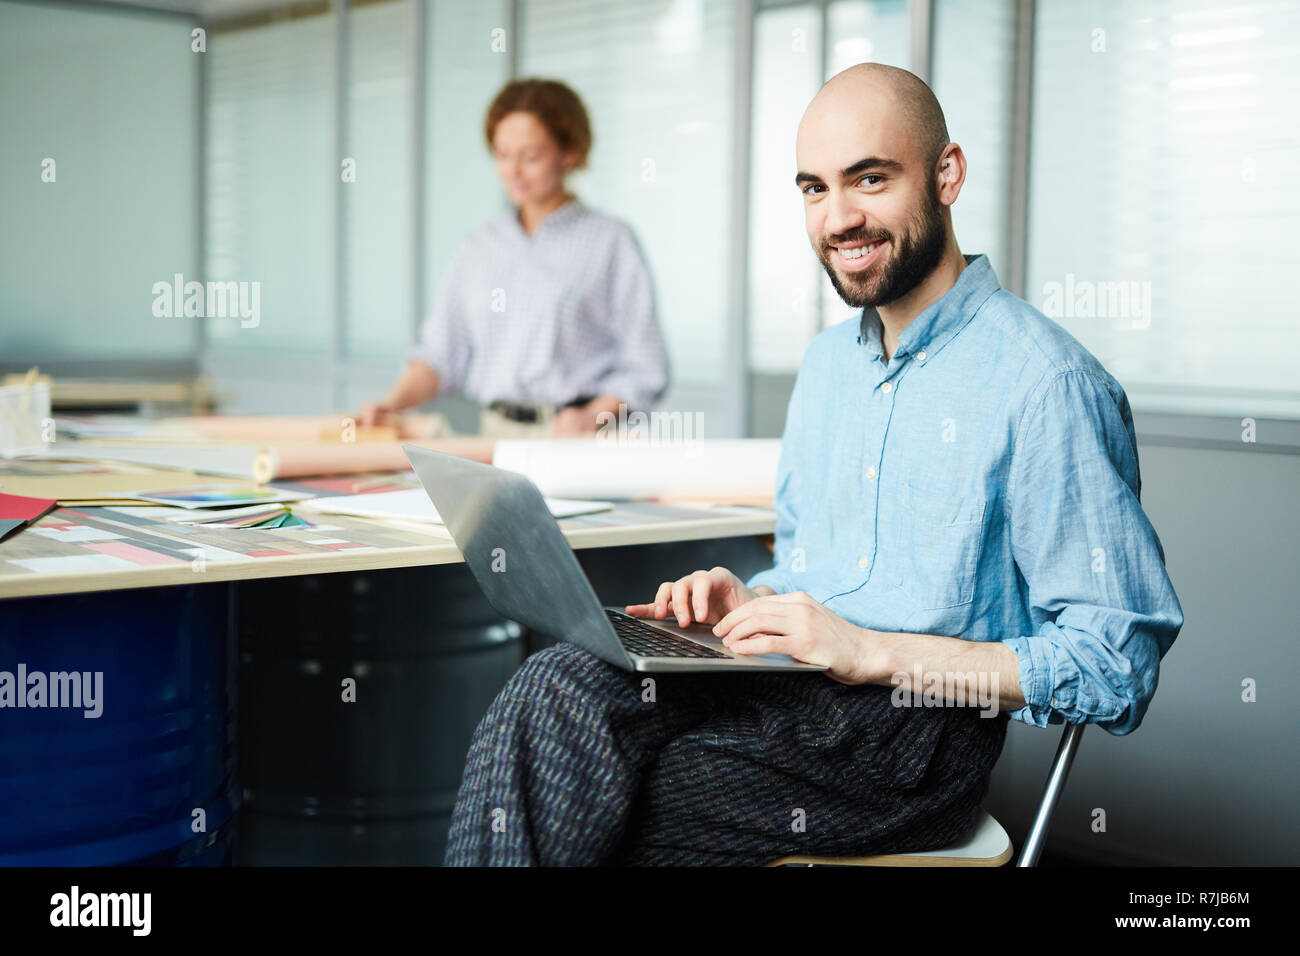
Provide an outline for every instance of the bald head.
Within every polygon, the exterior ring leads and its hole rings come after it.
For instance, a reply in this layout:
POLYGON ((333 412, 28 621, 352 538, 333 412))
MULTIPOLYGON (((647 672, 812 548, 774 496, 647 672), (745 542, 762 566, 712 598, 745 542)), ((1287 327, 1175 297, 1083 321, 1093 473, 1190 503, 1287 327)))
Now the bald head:
POLYGON ((803 196, 806 228, 813 247, 841 297, 853 307, 898 303, 931 278, 943 260, 956 264, 962 258, 952 232, 950 209, 965 179, 965 159, 958 144, 950 143, 941 107, 929 87, 914 74, 898 68, 872 63, 854 66, 829 79, 810 103, 798 127, 796 184, 803 196))
POLYGON ((841 122, 850 117, 857 123, 870 124, 887 131, 887 138, 916 147, 927 169, 932 169, 949 141, 945 119, 939 103, 931 89, 916 75, 904 69, 877 63, 861 63, 840 72, 827 81, 809 105, 800 124, 801 135, 806 125, 827 122, 841 122))

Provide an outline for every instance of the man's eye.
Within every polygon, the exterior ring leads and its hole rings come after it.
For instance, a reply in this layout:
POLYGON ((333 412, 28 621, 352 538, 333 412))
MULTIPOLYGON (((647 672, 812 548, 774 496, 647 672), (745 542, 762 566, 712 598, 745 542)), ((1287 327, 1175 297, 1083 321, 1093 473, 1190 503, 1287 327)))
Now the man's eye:
POLYGON ((859 184, 875 185, 876 183, 872 182, 868 183, 867 180, 883 180, 884 177, 876 174, 869 174, 859 179, 859 184))
POLYGON ((801 191, 806 195, 810 195, 812 190, 816 190, 825 188, 822 184, 810 183, 802 187, 801 191))

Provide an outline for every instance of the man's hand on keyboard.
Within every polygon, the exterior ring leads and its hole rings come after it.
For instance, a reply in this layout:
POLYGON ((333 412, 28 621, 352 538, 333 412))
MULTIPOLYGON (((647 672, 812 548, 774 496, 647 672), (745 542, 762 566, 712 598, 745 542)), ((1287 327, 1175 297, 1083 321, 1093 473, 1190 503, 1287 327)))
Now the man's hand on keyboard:
POLYGON ((829 610, 805 592, 792 592, 761 597, 730 612, 712 628, 714 635, 723 638, 724 647, 736 654, 787 654, 801 661, 828 666, 827 676, 843 684, 867 684, 883 665, 880 632, 857 626, 829 610))
POLYGON ((723 567, 716 567, 708 571, 700 570, 677 580, 661 583, 653 603, 626 606, 626 613, 638 617, 650 617, 661 620, 670 615, 675 616, 677 623, 684 627, 692 623, 715 624, 732 611, 763 593, 770 593, 768 588, 760 588, 758 593, 749 589, 735 574, 723 567))

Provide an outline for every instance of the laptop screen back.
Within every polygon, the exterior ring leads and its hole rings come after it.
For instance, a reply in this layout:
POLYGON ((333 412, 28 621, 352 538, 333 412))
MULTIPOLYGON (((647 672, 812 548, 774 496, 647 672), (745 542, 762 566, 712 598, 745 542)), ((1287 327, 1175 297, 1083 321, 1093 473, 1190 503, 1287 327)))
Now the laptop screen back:
POLYGON ((490 604, 502 615, 540 632, 581 645, 602 659, 626 668, 631 666, 629 657, 614 635, 598 599, 538 489, 523 475, 406 443, 403 449, 490 604))

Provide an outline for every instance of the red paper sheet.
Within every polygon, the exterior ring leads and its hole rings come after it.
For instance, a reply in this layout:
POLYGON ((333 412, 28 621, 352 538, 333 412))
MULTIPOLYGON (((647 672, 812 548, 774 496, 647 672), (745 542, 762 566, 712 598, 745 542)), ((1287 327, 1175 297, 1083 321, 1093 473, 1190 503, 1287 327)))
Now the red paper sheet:
POLYGON ((0 520, 14 520, 33 521, 42 516, 54 508, 58 500, 5 494, 0 493, 0 520))

